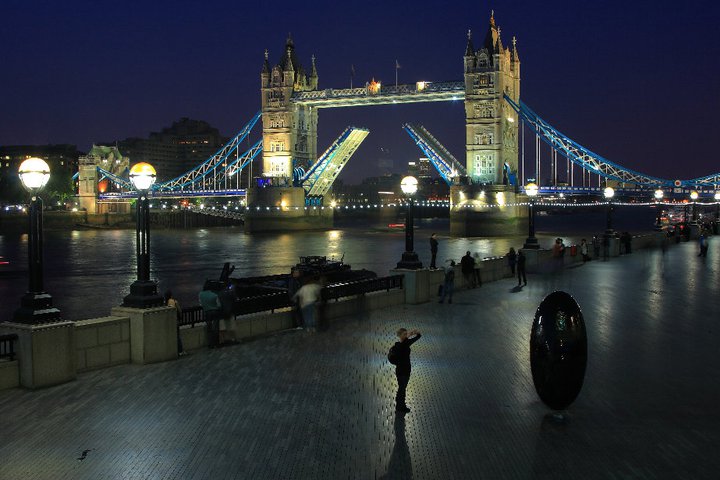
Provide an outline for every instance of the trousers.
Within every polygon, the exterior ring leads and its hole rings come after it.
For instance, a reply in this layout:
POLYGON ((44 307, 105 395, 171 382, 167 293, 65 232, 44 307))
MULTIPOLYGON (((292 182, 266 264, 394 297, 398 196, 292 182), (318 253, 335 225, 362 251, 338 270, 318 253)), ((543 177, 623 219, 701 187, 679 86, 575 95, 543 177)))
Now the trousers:
POLYGON ((406 407, 406 392, 407 386, 409 382, 410 376, 400 375, 396 375, 398 386, 396 397, 396 407, 400 408, 402 407, 406 407))

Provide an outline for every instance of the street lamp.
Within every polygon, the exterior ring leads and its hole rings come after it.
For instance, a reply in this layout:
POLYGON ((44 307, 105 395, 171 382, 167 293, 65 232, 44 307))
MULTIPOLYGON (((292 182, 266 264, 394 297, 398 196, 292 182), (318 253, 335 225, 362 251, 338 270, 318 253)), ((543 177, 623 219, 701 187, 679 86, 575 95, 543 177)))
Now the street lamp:
POLYGON ((656 200, 656 207, 657 213, 655 230, 661 230, 661 219, 662 209, 660 203, 664 197, 664 193, 662 189, 658 189, 654 191, 654 196, 656 200))
POLYGON ((528 206, 528 227, 529 233, 525 243, 523 246, 524 249, 539 249, 539 244, 537 239, 535 236, 535 219, 534 202, 535 198, 538 194, 538 186, 534 183, 528 183, 525 187, 525 192, 529 199, 528 206))
POLYGON ((614 233, 612 226, 612 199, 615 193, 614 189, 611 187, 606 187, 603 192, 604 196, 607 201, 606 231, 605 233, 608 237, 614 233))
POLYGON ((716 222, 720 220, 720 191, 716 191, 714 195, 714 199, 716 203, 716 222))
POLYGON ((31 200, 29 210, 28 251, 29 281, 28 290, 21 300, 21 307, 14 312, 13 321, 20 323, 38 324, 52 322, 60 320, 60 311, 52 305, 52 297, 44 291, 43 278, 43 202, 38 194, 50 179, 50 170, 48 164, 40 158, 30 158, 23 161, 19 167, 18 174, 24 187, 31 195, 31 200))
POLYGON ((422 264, 419 260, 418 256, 414 251, 413 207, 413 197, 418 188, 418 180, 412 176, 405 176, 401 182, 401 189, 407 198, 407 205, 405 227, 405 251, 402 255, 401 261, 397 265, 397 269, 410 269, 414 270, 422 268, 422 264))
POLYGON ((136 228, 137 280, 131 284, 129 295, 124 298, 123 306, 134 308, 149 308, 163 305, 163 299, 157 294, 157 284, 150 280, 150 266, 149 249, 150 235, 149 226, 150 225, 148 191, 154 183, 156 178, 156 171, 149 163, 141 162, 132 167, 129 174, 131 182, 138 192, 136 214, 137 219, 136 228))
POLYGON ((693 190, 690 194, 690 198, 692 201, 692 221, 693 223, 697 223, 697 222, 696 202, 699 196, 699 195, 697 191, 693 190))

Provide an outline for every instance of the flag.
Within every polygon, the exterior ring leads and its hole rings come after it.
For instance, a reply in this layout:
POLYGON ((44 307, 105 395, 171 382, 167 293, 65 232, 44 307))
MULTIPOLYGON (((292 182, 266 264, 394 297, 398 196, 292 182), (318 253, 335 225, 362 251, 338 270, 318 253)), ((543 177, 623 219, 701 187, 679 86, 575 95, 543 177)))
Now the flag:
POLYGON ((401 67, 401 66, 396 58, 396 69, 400 69, 401 67))

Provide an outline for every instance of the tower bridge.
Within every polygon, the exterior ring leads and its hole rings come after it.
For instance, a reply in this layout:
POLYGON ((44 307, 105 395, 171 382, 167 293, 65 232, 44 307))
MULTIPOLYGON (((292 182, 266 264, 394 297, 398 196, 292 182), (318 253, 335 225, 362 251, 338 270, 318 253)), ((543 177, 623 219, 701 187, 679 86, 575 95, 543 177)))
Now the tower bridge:
MULTIPOLYGON (((277 64, 271 66, 267 49, 261 71, 261 108, 229 143, 199 166, 174 179, 154 186, 154 195, 171 198, 246 195, 248 208, 245 227, 250 230, 265 230, 330 227, 333 209, 299 208, 310 204, 320 206, 327 202, 334 181, 370 132, 365 128, 347 127, 319 157, 317 142, 318 117, 320 109, 463 100, 465 108, 465 153, 457 158, 424 126, 407 123, 403 128, 451 188, 451 232, 460 235, 483 235, 506 234, 520 228, 519 219, 525 214, 523 186, 530 178, 539 184, 541 193, 587 194, 609 184, 637 195, 638 189, 652 191, 660 187, 672 193, 697 188, 704 195, 719 189, 720 173, 689 180, 670 180, 638 172, 606 159, 561 133, 532 110, 520 97, 521 63, 516 39, 505 45, 495 18, 491 15, 483 39, 476 46, 468 30, 462 64, 462 79, 441 82, 419 81, 409 84, 389 85, 373 80, 358 88, 320 89, 315 56, 311 57, 310 68, 306 70, 298 58, 293 39, 289 37, 277 64), (261 157, 262 163, 256 184, 240 185, 240 174, 261 157), (257 124, 262 124, 262 137, 250 146, 250 134, 257 124)), ((101 165, 81 165, 79 174, 81 202, 134 196, 126 177, 103 169, 101 165), (111 180, 115 191, 97 194, 97 182, 103 179, 111 180)))

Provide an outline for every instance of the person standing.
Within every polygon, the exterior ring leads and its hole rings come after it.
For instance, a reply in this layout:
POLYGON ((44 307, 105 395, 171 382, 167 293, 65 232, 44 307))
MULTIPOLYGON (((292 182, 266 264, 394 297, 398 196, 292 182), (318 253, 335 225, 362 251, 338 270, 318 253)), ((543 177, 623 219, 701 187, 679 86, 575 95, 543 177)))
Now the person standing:
POLYGON ((180 333, 180 327, 179 323, 182 317, 182 310, 180 305, 174 297, 171 290, 166 290, 163 297, 166 306, 172 307, 176 309, 176 314, 177 346, 178 356, 183 356, 187 353, 184 351, 182 341, 180 333))
POLYGON ((450 265, 444 269, 444 281, 441 298, 439 303, 443 303, 446 296, 450 297, 448 303, 452 304, 452 297, 454 289, 455 268, 455 264, 454 260, 450 260, 450 265))
POLYGON ((293 304, 292 312, 291 314, 293 322, 293 326, 297 328, 302 328, 303 324, 302 317, 298 307, 297 303, 294 299, 295 295, 302 285, 300 274, 301 273, 299 269, 293 268, 291 272, 291 276, 288 282, 288 292, 290 299, 293 304))
POLYGON ((300 287, 293 297, 293 301, 298 301, 302 314, 303 322, 306 329, 310 332, 316 332, 315 313, 316 304, 320 301, 322 287, 314 278, 300 287))
POLYGON ((475 261, 472 256, 470 251, 467 251, 465 256, 462 257, 461 262, 461 270, 463 274, 464 280, 467 288, 475 288, 475 261))
POLYGON ((199 302, 203 310, 207 325, 208 345, 209 348, 216 348, 219 344, 219 321, 222 316, 222 306, 219 298, 216 292, 212 290, 213 282, 207 280, 199 296, 199 302))
POLYGON ((406 391, 409 381, 411 373, 411 363, 410 358, 411 350, 410 346, 421 338, 421 333, 417 330, 413 330, 409 331, 405 328, 401 328, 396 332, 399 339, 392 348, 393 352, 394 362, 396 366, 396 375, 398 386, 396 397, 396 412, 401 413, 409 413, 410 411, 406 404, 406 391))
POLYGON ((508 263, 508 264, 510 268, 512 276, 516 275, 515 274, 515 270, 517 258, 516 250, 512 247, 510 247, 509 251, 506 255, 508 263))
POLYGON ((479 252, 474 253, 474 267, 475 285, 479 287, 482 285, 481 271, 482 261, 480 257, 479 252))
POLYGON ((700 234, 699 241, 700 252, 698 256, 705 257, 707 256, 708 244, 708 242, 706 234, 704 232, 700 234))
POLYGON ((436 233, 433 233, 430 238, 430 244, 431 256, 430 269, 437 269, 436 264, 436 259, 438 251, 438 242, 436 233))
POLYGON ((523 250, 518 250, 517 255, 517 268, 518 286, 520 286, 522 281, 523 286, 527 286, 526 271, 526 257, 522 251, 523 250))
POLYGON ((588 247, 586 239, 583 238, 581 241, 580 250, 581 256, 582 254, 583 263, 587 262, 590 258, 588 252, 588 247))

